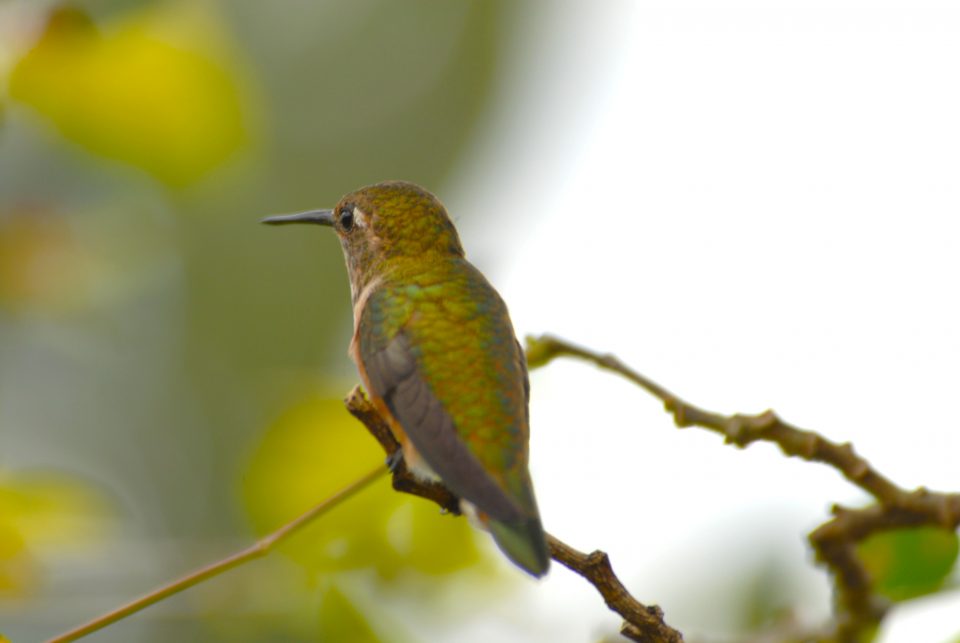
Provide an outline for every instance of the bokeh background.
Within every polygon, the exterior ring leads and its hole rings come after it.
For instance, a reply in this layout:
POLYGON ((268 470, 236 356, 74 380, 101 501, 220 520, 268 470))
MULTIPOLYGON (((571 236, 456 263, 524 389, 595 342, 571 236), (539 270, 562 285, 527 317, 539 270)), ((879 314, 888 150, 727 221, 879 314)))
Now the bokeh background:
MULTIPOLYGON (((902 485, 960 491, 960 427, 952 407, 960 386, 960 224, 960 8, 939 2, 494 2, 88 0, 70 3, 0 0, 0 631, 17 643, 52 636, 172 578, 244 546, 373 466, 383 455, 338 401, 357 379, 345 352, 351 329, 348 288, 337 241, 323 230, 259 227, 262 215, 325 206, 361 185, 395 177, 422 183, 446 201, 472 259, 503 292, 519 334, 550 332, 619 356, 695 403, 724 412, 776 409, 784 418, 856 447, 902 485)), ((825 467, 785 460, 772 446, 735 451, 705 432, 673 430, 657 404, 626 384, 582 364, 559 362, 533 375, 532 469, 547 529, 579 549, 604 548, 637 598, 664 607, 668 622, 689 634, 738 639, 770 623, 814 624, 829 614, 829 588, 803 541, 835 502, 862 503, 864 497, 825 467)), ((105 630, 95 640, 580 641, 611 637, 619 624, 591 587, 559 566, 537 584, 503 562, 483 534, 421 502, 399 497, 383 483, 329 515, 270 557, 202 585, 105 630)), ((904 603, 879 634, 883 641, 947 640, 960 632, 955 573, 935 595, 904 603)))

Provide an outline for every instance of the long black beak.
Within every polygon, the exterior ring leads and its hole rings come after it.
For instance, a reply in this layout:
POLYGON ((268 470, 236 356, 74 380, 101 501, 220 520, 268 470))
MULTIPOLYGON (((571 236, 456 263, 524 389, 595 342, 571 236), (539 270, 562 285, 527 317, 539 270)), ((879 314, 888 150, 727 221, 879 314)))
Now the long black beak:
POLYGON ((261 223, 275 225, 279 225, 297 223, 309 223, 330 226, 334 226, 333 210, 326 209, 315 210, 285 215, 274 215, 261 219, 261 223))

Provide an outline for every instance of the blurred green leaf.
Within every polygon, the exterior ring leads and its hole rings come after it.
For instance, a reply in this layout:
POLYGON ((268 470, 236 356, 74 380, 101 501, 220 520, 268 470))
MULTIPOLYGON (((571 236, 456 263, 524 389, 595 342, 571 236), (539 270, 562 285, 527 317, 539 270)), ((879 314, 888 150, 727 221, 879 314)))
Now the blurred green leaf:
POLYGON ((207 3, 180 3, 138 8, 101 33, 85 13, 75 8, 54 9, 37 44, 15 65, 10 78, 10 96, 29 105, 54 123, 63 135, 98 154, 133 164, 174 185, 196 180, 236 151, 246 139, 238 82, 228 63, 228 49, 207 3))
MULTIPOLYGON (((383 579, 392 579, 405 568, 431 574, 456 572, 480 559, 474 533, 466 520, 441 515, 437 508, 424 501, 397 494, 385 480, 326 515, 282 548, 286 554, 316 573, 374 567, 383 579)), ((383 452, 361 425, 347 413, 341 400, 312 398, 292 407, 268 430, 253 457, 244 485, 244 500, 259 532, 268 532, 290 520, 383 460, 383 452)))
POLYGON ((956 533, 930 527, 912 528, 879 533, 872 536, 859 545, 859 554, 875 583, 877 591, 895 601, 910 599, 937 591, 955 564, 958 554, 958 538, 956 533))
POLYGON ((318 640, 327 643, 347 642, 352 643, 376 643, 381 640, 370 627, 365 617, 347 597, 335 587, 331 587, 323 596, 320 608, 318 640))

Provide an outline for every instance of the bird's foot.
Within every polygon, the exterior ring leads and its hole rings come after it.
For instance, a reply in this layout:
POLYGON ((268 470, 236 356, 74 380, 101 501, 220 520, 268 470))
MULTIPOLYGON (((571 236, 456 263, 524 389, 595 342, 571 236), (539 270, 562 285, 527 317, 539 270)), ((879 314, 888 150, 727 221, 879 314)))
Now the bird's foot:
POLYGON ((398 466, 403 459, 403 454, 402 449, 398 449, 386 457, 386 465, 388 469, 391 473, 395 473, 398 466))

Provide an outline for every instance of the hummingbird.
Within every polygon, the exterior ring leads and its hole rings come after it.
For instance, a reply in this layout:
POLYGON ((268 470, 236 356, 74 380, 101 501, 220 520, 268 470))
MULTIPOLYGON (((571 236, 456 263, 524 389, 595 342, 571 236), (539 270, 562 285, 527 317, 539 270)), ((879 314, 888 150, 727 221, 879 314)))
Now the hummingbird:
POLYGON ((467 261, 459 236, 444 206, 433 194, 411 182, 390 181, 364 187, 344 196, 334 208, 263 218, 266 224, 307 223, 333 227, 341 243, 351 287, 354 329, 348 352, 373 403, 401 445, 404 460, 413 474, 424 480, 441 480, 461 501, 461 508, 489 531, 499 548, 511 561, 536 578, 547 573, 550 558, 529 472, 529 384, 524 353, 518 342, 504 301, 477 268, 467 261))

